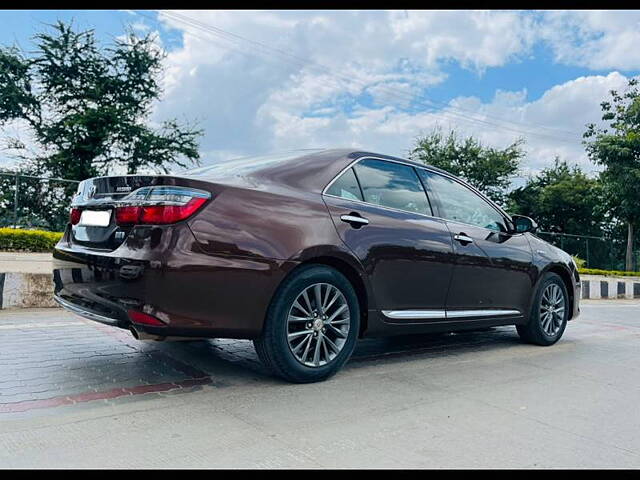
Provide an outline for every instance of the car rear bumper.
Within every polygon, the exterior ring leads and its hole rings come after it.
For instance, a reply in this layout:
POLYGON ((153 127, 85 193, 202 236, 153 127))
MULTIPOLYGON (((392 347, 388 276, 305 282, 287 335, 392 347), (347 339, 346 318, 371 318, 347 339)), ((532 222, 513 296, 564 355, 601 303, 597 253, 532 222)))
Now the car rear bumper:
POLYGON ((59 296, 54 294, 54 300, 62 307, 71 312, 88 319, 101 323, 113 326, 119 326, 119 319, 108 317, 90 310, 89 309, 78 304, 75 304, 59 296))
POLYGON ((298 263, 293 262, 237 256, 203 253, 186 224, 148 228, 144 232, 130 235, 120 247, 113 251, 101 251, 71 244, 66 234, 54 250, 54 298, 64 308, 86 318, 106 324, 128 329, 133 325, 141 331, 156 335, 244 338, 254 338, 260 334, 266 310, 275 290, 288 271, 298 263), (162 323, 158 326, 134 324, 131 320, 130 311, 141 312, 153 316, 162 323))

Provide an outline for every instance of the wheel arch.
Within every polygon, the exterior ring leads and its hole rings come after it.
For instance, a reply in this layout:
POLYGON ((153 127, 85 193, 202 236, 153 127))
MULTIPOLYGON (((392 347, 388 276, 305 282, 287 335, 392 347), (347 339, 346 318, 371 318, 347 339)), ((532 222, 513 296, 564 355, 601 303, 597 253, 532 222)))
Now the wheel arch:
MULTIPOLYGON (((336 270, 346 277, 353 287, 357 296, 361 315, 359 337, 362 337, 368 326, 368 312, 373 306, 372 294, 365 275, 358 263, 347 256, 333 253, 328 253, 306 256, 295 268, 291 269, 281 281, 280 286, 289 278, 302 268, 312 265, 328 266, 336 270)), ((273 293, 272 302, 275 297, 280 287, 273 293)))
POLYGON ((558 275, 562 280, 566 288, 569 298, 569 316, 569 320, 573 318, 574 314, 574 303, 575 299, 574 297, 575 293, 573 283, 573 278, 571 272, 567 268, 560 264, 552 264, 542 271, 539 277, 536 287, 536 291, 541 280, 546 273, 554 273, 558 275))

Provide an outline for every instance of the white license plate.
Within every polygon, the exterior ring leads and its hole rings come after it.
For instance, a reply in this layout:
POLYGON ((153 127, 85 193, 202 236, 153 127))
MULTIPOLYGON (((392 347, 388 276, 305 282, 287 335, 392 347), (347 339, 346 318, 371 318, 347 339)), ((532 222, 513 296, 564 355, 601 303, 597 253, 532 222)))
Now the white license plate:
POLYGON ((104 211, 84 210, 81 214, 79 225, 86 226, 92 226, 107 227, 110 223, 111 210, 104 211))

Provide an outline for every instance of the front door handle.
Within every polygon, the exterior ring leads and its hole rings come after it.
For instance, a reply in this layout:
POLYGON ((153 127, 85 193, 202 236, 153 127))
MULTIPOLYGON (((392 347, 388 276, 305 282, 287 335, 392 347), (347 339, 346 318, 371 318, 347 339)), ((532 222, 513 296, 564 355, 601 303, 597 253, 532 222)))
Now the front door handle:
POLYGON ((454 239, 464 245, 468 244, 469 243, 473 243, 473 239, 465 234, 466 233, 461 233, 454 235, 454 239))
POLYGON ((353 214, 349 214, 343 215, 339 218, 344 222, 349 223, 352 227, 357 228, 361 227, 361 226, 369 224, 369 220, 361 216, 351 213, 353 214))

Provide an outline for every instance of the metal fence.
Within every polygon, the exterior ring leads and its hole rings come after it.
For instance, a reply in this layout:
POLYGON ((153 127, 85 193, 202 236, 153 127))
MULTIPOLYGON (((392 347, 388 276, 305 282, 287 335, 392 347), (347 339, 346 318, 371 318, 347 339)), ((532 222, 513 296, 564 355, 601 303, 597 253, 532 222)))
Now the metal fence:
MULTIPOLYGON (((570 254, 585 261, 584 268, 590 268, 610 270, 625 270, 625 259, 626 239, 619 239, 582 235, 548 232, 537 232, 536 235, 570 254)), ((640 257, 640 249, 634 249, 634 265, 639 265, 640 257)))
POLYGON ((36 228, 54 231, 62 231, 68 221, 70 201, 77 188, 78 181, 59 178, 52 178, 27 175, 11 172, 0 172, 0 227, 36 228))

